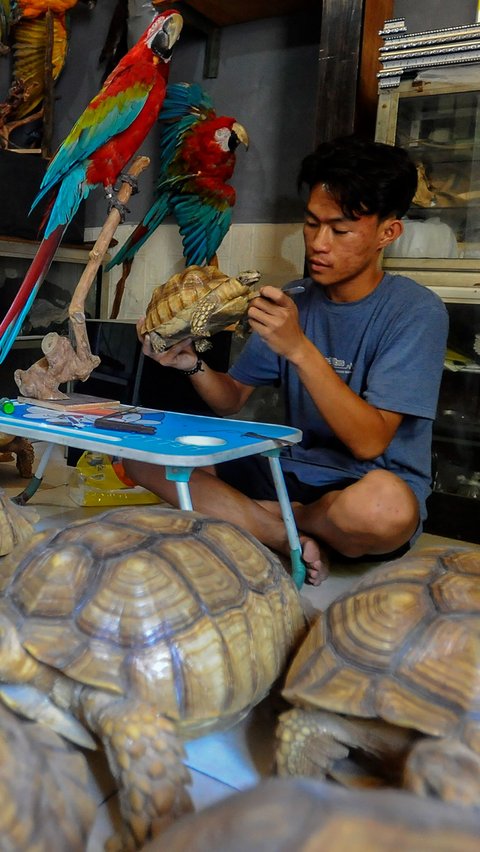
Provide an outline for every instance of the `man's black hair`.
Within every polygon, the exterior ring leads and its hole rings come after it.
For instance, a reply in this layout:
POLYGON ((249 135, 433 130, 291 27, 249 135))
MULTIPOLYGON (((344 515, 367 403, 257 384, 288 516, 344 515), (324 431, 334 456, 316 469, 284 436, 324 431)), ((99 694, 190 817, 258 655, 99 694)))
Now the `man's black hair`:
POLYGON ((351 135, 320 144, 313 153, 303 159, 298 177, 299 190, 305 184, 312 190, 316 185, 323 184, 347 218, 356 219, 363 215, 377 215, 381 222, 390 216, 400 218, 405 215, 414 197, 417 186, 417 175, 416 166, 406 151, 401 147, 367 140, 351 135))

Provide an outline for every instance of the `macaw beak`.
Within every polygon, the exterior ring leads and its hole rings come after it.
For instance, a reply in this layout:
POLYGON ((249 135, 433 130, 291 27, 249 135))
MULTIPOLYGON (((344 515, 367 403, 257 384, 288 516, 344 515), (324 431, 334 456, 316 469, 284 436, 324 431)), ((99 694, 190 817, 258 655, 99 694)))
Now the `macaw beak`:
POLYGON ((168 61, 171 57, 173 48, 179 37, 183 26, 183 19, 181 15, 176 12, 171 12, 166 16, 161 30, 156 34, 151 43, 151 48, 153 52, 165 61, 168 61))
POLYGON ((247 132, 243 126, 239 123, 235 122, 232 127, 231 137, 229 141, 229 148, 232 152, 237 148, 240 143, 244 144, 247 150, 249 146, 249 138, 247 132))

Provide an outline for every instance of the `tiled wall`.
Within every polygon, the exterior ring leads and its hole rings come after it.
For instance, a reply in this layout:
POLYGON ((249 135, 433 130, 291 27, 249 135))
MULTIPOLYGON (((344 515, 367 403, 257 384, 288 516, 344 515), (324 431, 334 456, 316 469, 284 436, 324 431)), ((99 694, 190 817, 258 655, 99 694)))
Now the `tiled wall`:
MULTIPOLYGON (((303 276, 304 256, 302 223, 287 224, 244 224, 232 225, 218 252, 220 270, 234 276, 245 269, 258 269, 262 274, 261 282, 279 286, 295 278, 303 276)), ((153 289, 184 268, 181 241, 177 226, 172 223, 160 226, 136 255, 123 297, 119 319, 137 319, 144 314, 153 289)), ((108 313, 104 318, 109 318, 117 280, 121 273, 121 267, 114 267, 104 278, 104 287, 108 289, 108 313)), ((133 229, 133 225, 121 225, 114 235, 120 247, 133 229)), ((98 229, 87 229, 85 236, 86 241, 96 240, 98 229)))

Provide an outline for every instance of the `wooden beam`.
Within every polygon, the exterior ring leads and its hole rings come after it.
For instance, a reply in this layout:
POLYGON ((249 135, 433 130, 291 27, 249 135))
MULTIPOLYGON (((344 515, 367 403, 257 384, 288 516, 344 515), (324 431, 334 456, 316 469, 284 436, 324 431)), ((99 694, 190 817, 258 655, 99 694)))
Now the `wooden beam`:
POLYGON ((187 0, 188 5, 200 12, 218 26, 226 26, 258 19, 291 14, 314 5, 315 0, 187 0))
POLYGON ((350 134, 354 128, 357 83, 361 42, 364 0, 323 0, 320 38, 318 88, 316 117, 316 143, 330 140, 336 136, 350 134))
POLYGON ((326 141, 335 137, 355 132, 374 138, 376 109, 378 95, 376 74, 379 69, 378 56, 380 41, 378 34, 385 20, 393 15, 393 0, 323 0, 320 41, 316 132, 316 142, 326 141))
POLYGON ((393 17, 394 0, 364 0, 364 12, 363 27, 355 120, 355 130, 368 138, 374 139, 378 99, 378 84, 377 73, 381 68, 379 60, 379 51, 384 42, 379 34, 386 20, 393 17))

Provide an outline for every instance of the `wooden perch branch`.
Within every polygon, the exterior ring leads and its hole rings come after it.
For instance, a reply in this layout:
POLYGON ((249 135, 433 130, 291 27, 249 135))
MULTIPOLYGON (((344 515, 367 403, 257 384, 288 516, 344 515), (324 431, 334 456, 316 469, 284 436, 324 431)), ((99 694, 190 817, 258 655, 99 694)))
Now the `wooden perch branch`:
MULTIPOLYGON (((110 245, 113 236, 121 220, 120 212, 114 207, 110 213, 93 248, 90 253, 89 260, 73 294, 69 309, 70 321, 78 313, 84 313, 85 300, 96 276, 103 259, 110 245)), ((150 162, 148 157, 141 156, 136 159, 128 172, 129 177, 137 178, 150 162)), ((125 181, 119 190, 117 198, 120 204, 126 205, 132 193, 132 186, 125 181)))
MULTIPOLYGON (((100 363, 100 359, 91 353, 85 322, 85 301, 115 232, 121 220, 119 209, 113 208, 110 212, 95 244, 89 255, 89 260, 72 296, 69 308, 69 324, 71 335, 75 342, 75 349, 67 337, 62 337, 55 333, 47 334, 42 341, 42 349, 45 357, 36 362, 25 371, 16 370, 14 377, 21 394, 36 399, 64 399, 68 395, 59 390, 59 384, 75 380, 86 381, 92 372, 100 363)), ((134 161, 128 172, 129 177, 137 178, 144 169, 148 167, 150 161, 148 157, 141 156, 134 161)), ((120 188, 117 198, 120 204, 126 205, 132 193, 132 187, 126 180, 120 188)))

